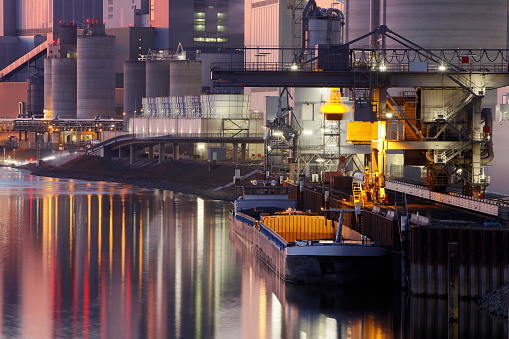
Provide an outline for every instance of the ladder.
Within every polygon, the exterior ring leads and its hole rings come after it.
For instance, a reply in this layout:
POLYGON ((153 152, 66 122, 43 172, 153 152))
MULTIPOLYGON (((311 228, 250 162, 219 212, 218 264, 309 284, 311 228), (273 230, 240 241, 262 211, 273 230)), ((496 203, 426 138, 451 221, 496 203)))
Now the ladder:
POLYGON ((362 186, 361 182, 357 181, 353 181, 352 184, 352 188, 354 199, 354 205, 357 205, 357 202, 360 202, 361 207, 364 207, 363 202, 363 193, 362 186))

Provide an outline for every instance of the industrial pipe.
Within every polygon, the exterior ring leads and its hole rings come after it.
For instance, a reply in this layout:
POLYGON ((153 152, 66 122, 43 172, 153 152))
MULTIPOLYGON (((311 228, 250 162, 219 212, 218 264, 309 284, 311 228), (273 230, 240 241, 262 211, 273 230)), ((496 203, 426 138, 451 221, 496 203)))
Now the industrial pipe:
POLYGON ((301 31, 301 52, 299 56, 300 60, 303 57, 306 46, 306 36, 308 20, 307 14, 310 9, 310 8, 314 11, 318 10, 318 7, 315 1, 316 0, 309 0, 302 12, 301 31))
POLYGON ((492 138, 492 133, 493 123, 492 112, 491 108, 484 108, 481 112, 481 116, 484 120, 484 125, 485 127, 489 127, 490 131, 490 136, 491 136, 489 140, 486 144, 487 144, 487 148, 486 153, 482 155, 480 160, 481 164, 486 164, 492 161, 494 157, 493 145, 492 138))
POLYGON ((339 9, 333 8, 328 8, 326 14, 328 18, 332 18, 332 13, 336 13, 341 23, 340 34, 340 39, 339 43, 342 44, 343 44, 343 27, 345 23, 344 19, 344 15, 339 9))

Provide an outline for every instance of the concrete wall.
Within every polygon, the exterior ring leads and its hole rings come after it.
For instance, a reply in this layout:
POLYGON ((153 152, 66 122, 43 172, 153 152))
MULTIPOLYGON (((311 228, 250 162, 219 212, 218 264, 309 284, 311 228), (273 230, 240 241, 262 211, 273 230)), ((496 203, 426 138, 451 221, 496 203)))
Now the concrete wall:
POLYGON ((2 82, 0 85, 0 117, 15 118, 18 113, 18 102, 20 101, 27 102, 27 82, 2 82))

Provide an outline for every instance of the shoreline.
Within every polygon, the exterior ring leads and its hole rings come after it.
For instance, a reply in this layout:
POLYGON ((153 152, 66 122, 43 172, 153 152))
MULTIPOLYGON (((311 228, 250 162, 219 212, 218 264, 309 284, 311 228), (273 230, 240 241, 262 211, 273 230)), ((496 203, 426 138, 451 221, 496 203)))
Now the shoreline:
POLYGON ((82 155, 60 165, 53 165, 49 163, 38 166, 31 164, 17 167, 19 168, 29 170, 32 175, 69 179, 92 181, 102 181, 122 183, 148 188, 167 190, 187 194, 197 195, 208 199, 233 201, 235 197, 235 187, 232 183, 235 169, 241 169, 241 177, 259 169, 259 165, 224 163, 213 164, 208 162, 189 160, 181 160, 159 164, 156 160, 141 159, 130 165, 127 160, 122 159, 112 160, 86 155, 82 155))
MULTIPOLYGON (((185 194, 197 195, 204 198, 216 200, 231 201, 235 200, 235 186, 229 184, 233 182, 233 177, 237 168, 241 170, 241 177, 260 169, 260 165, 225 163, 214 164, 202 161, 186 160, 171 161, 160 164, 155 160, 141 159, 130 165, 127 160, 121 159, 111 160, 93 156, 83 155, 55 167, 50 163, 37 166, 33 164, 17 167, 29 170, 32 175, 78 180, 115 182, 149 188, 168 190, 185 194)), ((506 284, 488 293, 485 297, 478 300, 478 307, 493 316, 503 318, 508 318, 508 285, 506 284)), ((245 181, 250 179, 245 177, 245 181)))

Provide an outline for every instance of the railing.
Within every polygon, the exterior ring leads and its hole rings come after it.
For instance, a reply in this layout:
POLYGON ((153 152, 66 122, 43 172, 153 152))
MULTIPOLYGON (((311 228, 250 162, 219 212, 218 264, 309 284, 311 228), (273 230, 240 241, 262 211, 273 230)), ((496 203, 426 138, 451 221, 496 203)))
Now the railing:
MULTIPOLYGON (((466 49, 385 49, 382 53, 382 49, 349 49, 348 63, 339 63, 325 62, 326 68, 318 68, 320 57, 329 56, 315 48, 307 48, 301 62, 294 61, 300 53, 300 49, 261 47, 248 47, 239 50, 244 52, 244 62, 212 63, 212 69, 219 71, 361 71, 381 71, 403 73, 410 72, 447 73, 454 74, 482 72, 487 73, 508 73, 509 54, 507 49, 480 49, 476 50, 466 49)), ((463 78, 459 81, 469 80, 463 78)))
POLYGON ((390 180, 386 180, 385 184, 387 189, 408 194, 426 199, 445 204, 466 209, 485 214, 497 217, 499 216, 499 207, 509 208, 509 204, 497 203, 489 200, 474 198, 453 193, 446 194, 430 191, 429 189, 419 186, 406 183, 397 182, 390 180))
POLYGON ((175 138, 214 139, 231 139, 236 138, 263 139, 265 134, 261 133, 175 133, 153 132, 137 132, 135 131, 129 134, 131 140, 132 139, 161 138, 175 138))

